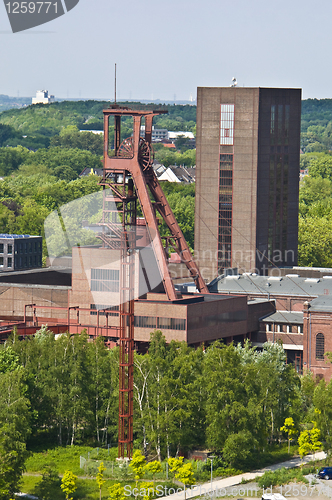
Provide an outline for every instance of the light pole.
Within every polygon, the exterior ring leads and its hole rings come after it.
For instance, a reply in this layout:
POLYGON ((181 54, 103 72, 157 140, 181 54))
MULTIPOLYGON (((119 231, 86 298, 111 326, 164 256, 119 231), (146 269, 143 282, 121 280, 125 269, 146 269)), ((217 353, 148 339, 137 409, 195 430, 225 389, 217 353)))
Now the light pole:
POLYGON ((212 491, 213 492, 212 486, 213 480, 213 459, 217 457, 216 456, 212 455, 207 457, 210 459, 211 463, 211 499, 213 495, 212 491))

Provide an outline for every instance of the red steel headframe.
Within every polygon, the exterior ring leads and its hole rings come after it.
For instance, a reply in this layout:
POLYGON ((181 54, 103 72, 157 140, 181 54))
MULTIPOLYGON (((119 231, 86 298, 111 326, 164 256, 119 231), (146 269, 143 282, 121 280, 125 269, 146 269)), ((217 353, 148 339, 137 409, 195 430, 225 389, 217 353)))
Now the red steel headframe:
POLYGON ((169 271, 167 250, 164 246, 158 228, 157 212, 161 215, 167 226, 171 236, 167 238, 166 246, 171 245, 186 265, 200 293, 210 293, 192 256, 186 241, 163 192, 152 167, 153 155, 151 143, 153 117, 168 111, 148 110, 134 110, 114 105, 104 111, 104 159, 103 182, 104 188, 109 187, 118 210, 122 213, 119 219, 116 215, 110 216, 111 211, 106 209, 109 190, 104 189, 104 199, 103 224, 112 232, 112 238, 102 233, 99 236, 106 246, 121 249, 120 295, 120 352, 119 375, 119 457, 131 457, 133 440, 133 362, 134 340, 134 252, 136 245, 136 198, 140 203, 155 256, 163 282, 165 291, 169 300, 176 300, 179 296, 176 291, 169 271), (125 139, 121 143, 121 117, 133 117, 133 136, 125 139), (110 156, 109 137, 109 116, 114 117, 114 156, 110 156), (145 118, 145 138, 140 137, 141 119, 145 118))

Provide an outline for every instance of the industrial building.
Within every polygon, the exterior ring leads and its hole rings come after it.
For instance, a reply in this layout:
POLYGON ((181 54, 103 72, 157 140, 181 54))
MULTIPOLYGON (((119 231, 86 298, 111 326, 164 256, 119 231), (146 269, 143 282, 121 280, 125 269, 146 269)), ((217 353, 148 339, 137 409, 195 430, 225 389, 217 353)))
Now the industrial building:
POLYGON ((219 276, 208 285, 212 293, 230 294, 232 296, 246 296, 250 305, 251 300, 268 300, 274 305, 274 312, 261 317, 258 330, 250 336, 253 346, 259 348, 267 341, 274 342, 281 341, 287 354, 288 360, 294 363, 300 373, 310 370, 316 376, 330 381, 332 374, 332 365, 328 359, 327 352, 332 352, 332 269, 287 268, 289 269, 281 269, 280 275, 260 276, 256 273, 232 274, 219 276))
MULTIPOLYGON (((0 273, 1 315, 2 325, 0 331, 0 339, 4 340, 15 323, 19 335, 25 336, 33 333, 44 324, 56 333, 66 332, 79 333, 85 328, 91 339, 101 335, 110 347, 116 345, 119 339, 120 318, 119 313, 119 259, 112 254, 112 250, 96 246, 94 247, 73 247, 73 268, 56 267, 9 273, 0 273)), ((247 301, 246 295, 212 293, 208 294, 186 293, 176 300, 168 300, 166 293, 146 292, 134 301, 134 339, 136 349, 142 351, 147 350, 151 331, 162 330, 167 342, 174 340, 184 341, 192 346, 205 345, 218 339, 224 338, 226 342, 241 342, 253 335, 259 328, 259 319, 275 311, 274 305, 268 299, 247 301)), ((141 272, 141 278, 145 289, 144 273, 141 272)))
POLYGON ((0 234, 0 270, 4 271, 25 270, 23 269, 37 268, 42 266, 42 237, 38 236, 7 234, 0 234))
POLYGON ((210 281, 223 272, 225 268, 236 267, 242 272, 255 272, 259 274, 267 274, 269 268, 275 266, 293 266, 297 264, 299 165, 300 141, 301 89, 220 87, 222 88, 198 88, 197 101, 195 247, 195 256, 204 278, 210 281))

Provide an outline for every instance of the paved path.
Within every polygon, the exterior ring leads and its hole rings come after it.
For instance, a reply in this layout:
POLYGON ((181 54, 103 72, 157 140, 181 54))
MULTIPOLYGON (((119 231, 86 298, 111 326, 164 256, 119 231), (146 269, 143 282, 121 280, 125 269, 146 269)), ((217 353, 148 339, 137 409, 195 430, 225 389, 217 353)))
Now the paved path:
MULTIPOLYGON (((301 461, 300 457, 296 457, 287 461, 269 466, 262 469, 242 474, 235 476, 217 480, 199 485, 191 489, 186 491, 186 500, 199 496, 211 496, 211 490, 212 492, 212 496, 225 496, 224 488, 240 485, 243 480, 248 481, 252 481, 258 476, 262 476, 267 471, 274 471, 283 467, 288 468, 293 468, 301 465, 301 461)), ((185 500, 185 495, 183 490, 164 497, 158 496, 158 500, 185 500)), ((325 452, 319 452, 314 455, 308 455, 303 459, 303 463, 307 463, 313 460, 322 460, 327 457, 325 452)), ((245 494, 249 487, 245 484, 234 489, 234 496, 244 497, 245 496, 250 496, 245 494)))

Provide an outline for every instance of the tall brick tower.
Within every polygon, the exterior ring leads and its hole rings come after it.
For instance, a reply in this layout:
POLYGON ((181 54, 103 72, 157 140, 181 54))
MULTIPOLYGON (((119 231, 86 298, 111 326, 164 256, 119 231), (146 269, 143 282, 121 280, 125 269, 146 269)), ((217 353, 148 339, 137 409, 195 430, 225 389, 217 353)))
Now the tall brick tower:
POLYGON ((236 267, 241 272, 254 272, 266 275, 269 266, 297 265, 299 165, 300 141, 301 89, 223 87, 219 88, 198 88, 197 103, 197 141, 195 237, 195 256, 204 279, 212 279, 223 272, 225 268, 236 267))

